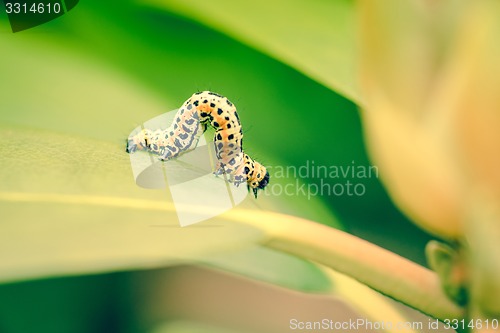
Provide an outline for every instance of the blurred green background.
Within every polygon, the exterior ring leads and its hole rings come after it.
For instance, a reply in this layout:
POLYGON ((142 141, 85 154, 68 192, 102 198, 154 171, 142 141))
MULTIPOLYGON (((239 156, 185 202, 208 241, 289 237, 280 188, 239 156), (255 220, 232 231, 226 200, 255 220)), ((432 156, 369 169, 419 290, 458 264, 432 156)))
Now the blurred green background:
MULTIPOLYGON (((136 289, 143 273, 135 269, 175 265, 176 253, 168 253, 172 261, 147 260, 149 254, 134 259, 134 247, 141 248, 150 235, 131 243, 136 231, 131 223, 147 220, 149 225, 162 222, 166 215, 160 213, 136 214, 120 208, 88 208, 74 205, 34 203, 13 195, 49 193, 165 200, 165 192, 135 188, 124 146, 125 139, 133 128, 152 117, 179 107, 194 91, 212 90, 227 96, 238 108, 244 129, 246 150, 265 165, 299 167, 308 162, 328 166, 370 165, 364 145, 352 68, 356 52, 354 24, 355 1, 299 1, 249 4, 225 1, 104 1, 85 0, 59 19, 21 33, 11 34, 5 12, 0 12, 0 163, 1 255, 5 283, 0 285, 0 332, 133 332, 145 330, 141 323, 147 315, 137 314, 136 289), (71 263, 73 249, 85 257, 85 266, 59 268, 60 263, 71 263), (53 270, 47 267, 53 253, 61 254, 53 270), (130 235, 126 242, 120 238, 122 224, 130 235), (119 255, 126 247, 132 259, 119 255), (98 255, 108 239, 105 255, 98 255), (16 280, 43 278, 22 283, 16 280), (67 274, 78 276, 47 278, 67 274)), ((318 196, 309 201, 305 196, 280 197, 264 196, 245 205, 299 216, 341 228, 424 265, 423 247, 430 237, 414 226, 393 206, 378 179, 347 179, 365 184, 367 193, 362 196, 318 196)), ((319 292, 329 283, 315 267, 298 259, 257 248, 240 252, 235 251, 202 261, 210 266, 294 289, 319 292)), ((252 243, 253 232, 234 228, 222 238, 252 243)), ((306 183, 319 183, 320 179, 304 179, 306 183)), ((274 180, 285 184, 293 179, 274 180)), ((215 238, 218 230, 209 230, 215 238)), ((154 242, 162 243, 162 234, 154 242)), ((167 234, 164 243, 172 241, 167 234)), ((333 184, 338 179, 325 179, 333 184)))

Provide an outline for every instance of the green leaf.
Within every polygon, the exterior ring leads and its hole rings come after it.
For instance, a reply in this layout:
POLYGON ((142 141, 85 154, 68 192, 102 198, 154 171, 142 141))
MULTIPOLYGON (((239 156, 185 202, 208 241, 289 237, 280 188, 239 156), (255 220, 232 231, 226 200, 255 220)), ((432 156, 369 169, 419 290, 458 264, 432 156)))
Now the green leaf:
POLYGON ((292 288, 304 290, 328 290, 330 286, 321 279, 322 273, 311 264, 289 256, 263 252, 252 245, 261 241, 266 233, 257 228, 232 222, 222 215, 204 223, 186 228, 179 227, 173 206, 165 190, 145 190, 136 186, 131 175, 128 157, 120 146, 98 141, 41 131, 6 128, 0 128, 0 134, 3 144, 0 148, 2 167, 0 174, 0 207, 3 218, 0 224, 0 282, 46 276, 154 267, 194 261, 205 262, 229 270, 292 288), (274 270, 271 275, 264 269, 279 266, 284 268, 274 270), (295 273, 293 279, 290 273, 292 268, 295 273))
MULTIPOLYGON (((187 17, 204 24, 254 48, 292 67, 333 90, 356 102, 362 102, 358 87, 355 68, 357 59, 355 40, 355 0, 279 1, 258 0, 250 2, 224 0, 205 1, 201 0, 142 0, 146 3, 187 17)), ((199 45, 203 48, 210 49, 210 45, 199 45)))
POLYGON ((301 258, 260 246, 243 248, 241 251, 234 251, 227 253, 220 253, 202 261, 209 266, 226 270, 266 282, 297 290, 308 292, 326 292, 332 290, 332 280, 316 265, 301 258))
POLYGON ((86 273, 121 269, 154 267, 189 258, 208 256, 213 252, 240 247, 259 240, 261 232, 252 228, 247 228, 222 220, 218 227, 196 227, 188 230, 178 227, 172 204, 168 202, 166 192, 141 189, 135 186, 128 164, 128 158, 121 147, 97 141, 85 140, 47 132, 1 129, 0 136, 5 144, 0 149, 2 168, 0 174, 0 204, 3 218, 0 224, 0 279, 4 281, 53 275, 86 273))

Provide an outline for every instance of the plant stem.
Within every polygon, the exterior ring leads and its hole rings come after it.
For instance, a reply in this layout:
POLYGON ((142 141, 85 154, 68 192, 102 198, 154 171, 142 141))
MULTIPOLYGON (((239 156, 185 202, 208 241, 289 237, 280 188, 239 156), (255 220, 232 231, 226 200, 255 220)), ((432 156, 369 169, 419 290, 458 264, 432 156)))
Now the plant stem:
POLYGON ((464 310, 447 298, 441 288, 437 275, 432 271, 394 253, 345 232, 300 218, 267 212, 258 214, 256 212, 240 214, 241 210, 233 210, 227 214, 238 214, 236 220, 257 226, 267 232, 267 239, 262 243, 271 248, 322 264, 359 281, 373 289, 437 319, 462 319, 464 315, 464 310))

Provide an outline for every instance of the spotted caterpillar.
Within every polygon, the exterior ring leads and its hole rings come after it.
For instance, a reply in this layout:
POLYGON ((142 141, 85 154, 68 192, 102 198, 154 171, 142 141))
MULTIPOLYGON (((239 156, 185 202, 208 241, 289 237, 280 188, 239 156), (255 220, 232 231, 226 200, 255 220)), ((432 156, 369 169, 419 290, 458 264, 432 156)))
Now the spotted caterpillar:
POLYGON ((243 140, 242 127, 235 106, 225 97, 211 91, 204 91, 193 94, 181 107, 175 116, 172 124, 165 130, 154 130, 146 129, 128 138, 126 153, 133 153, 138 150, 145 150, 159 156, 160 160, 165 161, 175 158, 183 153, 195 148, 201 135, 209 125, 215 129, 214 141, 216 157, 218 161, 215 173, 217 175, 225 174, 229 176, 231 182, 238 186, 246 181, 248 189, 252 189, 255 198, 259 189, 264 189, 269 182, 270 177, 265 167, 244 153, 242 148, 243 140))

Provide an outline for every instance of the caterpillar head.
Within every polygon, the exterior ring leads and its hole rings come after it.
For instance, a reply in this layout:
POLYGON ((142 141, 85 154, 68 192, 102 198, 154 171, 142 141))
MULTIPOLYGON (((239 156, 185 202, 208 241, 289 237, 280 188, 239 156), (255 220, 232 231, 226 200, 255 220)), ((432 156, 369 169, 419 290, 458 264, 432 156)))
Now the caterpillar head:
POLYGON ((248 185, 248 189, 253 191, 255 198, 257 198, 258 190, 262 190, 268 185, 270 178, 269 172, 266 169, 266 168, 259 163, 258 162, 254 162, 254 171, 253 175, 249 180, 248 185))
MULTIPOLYGON (((266 172, 262 180, 259 181, 258 185, 258 189, 263 189, 268 185, 270 178, 269 172, 266 169, 266 172)), ((265 168, 264 169, 265 171, 265 168)))

